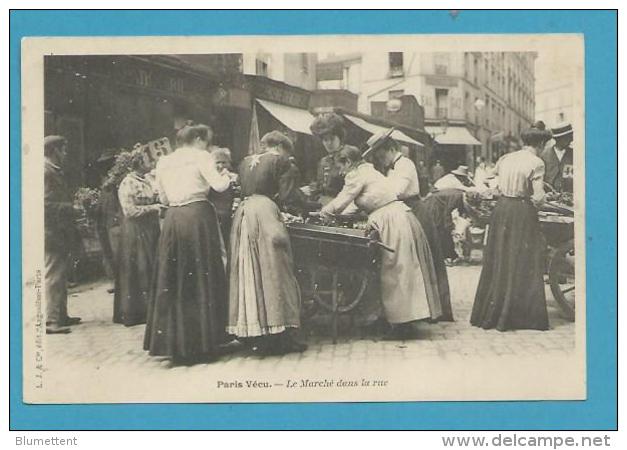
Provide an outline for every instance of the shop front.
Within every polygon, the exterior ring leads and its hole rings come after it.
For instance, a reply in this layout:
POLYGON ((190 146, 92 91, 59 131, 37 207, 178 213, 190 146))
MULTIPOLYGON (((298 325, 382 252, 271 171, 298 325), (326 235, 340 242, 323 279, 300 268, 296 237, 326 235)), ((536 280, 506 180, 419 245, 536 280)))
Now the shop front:
POLYGON ((105 151, 112 153, 121 148, 131 149, 136 143, 144 143, 165 137, 174 145, 175 130, 190 119, 202 123, 211 123, 216 115, 213 100, 217 81, 187 66, 174 58, 165 57, 117 56, 47 56, 44 63, 45 77, 44 101, 45 111, 44 122, 45 134, 61 134, 68 139, 69 151, 67 175, 70 186, 77 187, 81 185, 99 186, 104 168, 96 162, 105 151))
POLYGON ((460 165, 466 165, 473 171, 475 158, 475 148, 482 145, 464 126, 450 126, 446 127, 426 126, 425 129, 432 136, 435 143, 433 153, 431 158, 432 162, 439 160, 447 172, 454 169, 460 165))

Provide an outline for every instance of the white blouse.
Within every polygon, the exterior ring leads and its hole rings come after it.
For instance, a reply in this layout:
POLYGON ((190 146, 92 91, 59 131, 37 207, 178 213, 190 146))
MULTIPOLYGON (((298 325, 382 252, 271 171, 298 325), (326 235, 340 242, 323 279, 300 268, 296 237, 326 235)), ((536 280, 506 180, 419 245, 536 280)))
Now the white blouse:
POLYGON ((207 201, 208 192, 212 188, 219 193, 225 191, 230 186, 230 178, 226 169, 218 172, 215 165, 214 159, 208 151, 190 147, 181 147, 172 153, 161 157, 157 163, 156 172, 156 182, 162 204, 173 206, 180 206, 199 201, 207 201))
POLYGON ((530 198, 537 202, 541 202, 545 196, 543 182, 545 170, 545 165, 543 160, 537 156, 532 148, 524 146, 521 150, 504 155, 498 161, 495 169, 498 181, 498 187, 503 196, 517 198, 530 198))
POLYGON ((332 214, 342 213, 353 201, 358 208, 369 214, 379 208, 397 200, 397 196, 384 176, 369 163, 363 163, 347 173, 345 177, 345 183, 343 189, 333 200, 323 207, 323 211, 332 214))
POLYGON ((413 162, 408 158, 404 156, 400 156, 388 171, 386 177, 399 199, 403 200, 420 194, 419 182, 417 170, 413 162))

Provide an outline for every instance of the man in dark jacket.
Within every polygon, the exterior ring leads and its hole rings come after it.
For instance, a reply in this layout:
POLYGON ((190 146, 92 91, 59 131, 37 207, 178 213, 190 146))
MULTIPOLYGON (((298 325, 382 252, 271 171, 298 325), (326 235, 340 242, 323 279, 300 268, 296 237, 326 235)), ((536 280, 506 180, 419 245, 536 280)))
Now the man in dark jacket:
POLYGON ((546 149, 542 152, 541 157, 545 164, 545 172, 544 181, 550 185, 555 190, 559 192, 573 192, 573 150, 571 146, 573 139, 573 130, 571 124, 561 124, 551 130, 552 136, 555 141, 555 146, 546 149))
POLYGON ((46 326, 46 334, 70 333, 68 326, 78 324, 81 319, 77 317, 69 317, 67 313, 67 279, 69 267, 70 251, 76 243, 77 233, 74 222, 74 213, 71 193, 64 179, 63 167, 67 151, 67 140, 61 136, 47 136, 44 140, 45 161, 44 182, 44 218, 45 240, 45 289, 47 309, 46 326))
MULTIPOLYGON (((111 172, 115 170, 114 168, 117 150, 113 149, 106 149, 98 160, 105 175, 105 178, 102 184, 96 212, 96 223, 99 239, 103 253, 103 261, 107 275, 111 280, 115 280, 115 275, 117 268, 118 255, 121 230, 122 213, 118 198, 118 192, 119 182, 116 177, 112 176, 111 172)), ((108 293, 114 293, 114 287, 108 289, 108 293)))

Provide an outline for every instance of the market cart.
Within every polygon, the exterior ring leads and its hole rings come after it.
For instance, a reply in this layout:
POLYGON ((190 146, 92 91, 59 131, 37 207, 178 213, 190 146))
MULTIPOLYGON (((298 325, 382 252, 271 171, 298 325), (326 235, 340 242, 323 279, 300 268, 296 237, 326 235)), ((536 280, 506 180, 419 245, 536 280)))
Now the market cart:
POLYGON ((547 211, 540 211, 538 215, 547 246, 548 258, 548 280, 554 298, 560 307, 564 317, 570 321, 575 321, 575 256, 574 233, 574 217, 568 213, 547 211))
POLYGON ((335 223, 331 226, 314 223, 288 223, 287 227, 291 240, 297 274, 304 304, 303 308, 305 317, 310 316, 321 309, 331 314, 331 332, 334 344, 337 340, 339 316, 353 311, 365 297, 366 292, 371 291, 378 283, 380 251, 394 251, 386 248, 377 240, 376 234, 365 229, 351 228, 352 223, 335 223))

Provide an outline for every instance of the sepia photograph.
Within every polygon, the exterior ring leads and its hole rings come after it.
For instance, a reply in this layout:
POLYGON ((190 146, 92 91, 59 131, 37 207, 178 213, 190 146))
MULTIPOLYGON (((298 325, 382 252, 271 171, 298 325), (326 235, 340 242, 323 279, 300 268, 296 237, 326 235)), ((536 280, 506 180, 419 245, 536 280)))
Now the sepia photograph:
POLYGON ((22 40, 23 388, 25 403, 308 402, 530 400, 586 400, 586 318, 584 37, 577 34, 477 35, 443 35, 64 38, 29 38, 22 40))

